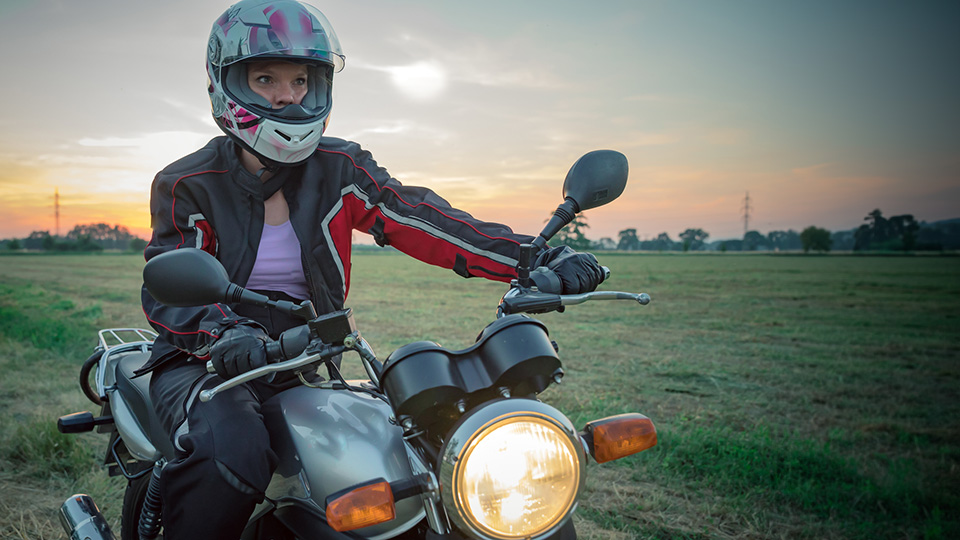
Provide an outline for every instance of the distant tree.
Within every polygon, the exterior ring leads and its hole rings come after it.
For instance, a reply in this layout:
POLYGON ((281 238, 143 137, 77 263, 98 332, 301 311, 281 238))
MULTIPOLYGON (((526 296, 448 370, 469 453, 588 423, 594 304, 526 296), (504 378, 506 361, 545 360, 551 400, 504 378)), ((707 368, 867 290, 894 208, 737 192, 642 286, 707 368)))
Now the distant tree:
POLYGON ((826 252, 830 251, 831 245, 831 236, 828 230, 813 226, 805 228, 801 233, 800 236, 803 247, 805 253, 811 250, 822 252, 826 252))
POLYGON ((723 243, 727 251, 743 251, 743 241, 735 239, 733 240, 728 240, 723 243))
POLYGON ((591 249, 604 250, 617 250, 617 243, 612 238, 608 237, 603 237, 593 244, 591 249))
POLYGON ((931 223, 921 222, 917 234, 916 249, 920 250, 931 251, 953 250, 960 249, 960 219, 947 220, 931 223))
POLYGON ((573 221, 560 230, 554 238, 550 240, 550 245, 566 245, 576 250, 580 251, 589 250, 591 246, 590 240, 586 238, 585 231, 590 227, 587 223, 586 216, 582 214, 579 214, 574 217, 573 221))
POLYGON ((7 249, 13 251, 22 249, 20 241, 18 239, 14 238, 9 241, 6 245, 7 249))
POLYGON ((894 216, 890 218, 889 223, 891 234, 895 239, 899 239, 902 249, 906 251, 913 251, 918 235, 919 225, 912 215, 906 214, 904 215, 894 216))
POLYGON ((47 251, 51 251, 55 249, 57 243, 55 238, 48 234, 42 238, 42 248, 47 251))
POLYGON ((849 251, 854 249, 855 245, 855 230, 848 230, 846 231, 836 231, 831 234, 831 249, 839 251, 849 251))
POLYGON ((767 244, 770 249, 781 251, 796 250, 802 249, 802 245, 799 233, 791 229, 787 231, 770 231, 767 235, 767 244))
POLYGON ((663 232, 658 235, 656 239, 644 241, 641 244, 641 249, 657 251, 670 251, 678 249, 678 244, 672 240, 666 232, 663 232))
POLYGON ((81 237, 86 236, 93 242, 106 249, 126 249, 133 238, 136 238, 126 227, 118 225, 109 225, 105 223, 95 223, 91 224, 81 224, 77 225, 67 234, 65 239, 77 242, 81 237))
POLYGON ((22 240, 23 248, 29 250, 38 250, 43 249, 43 240, 50 235, 48 231, 32 231, 30 235, 22 240))
POLYGON ((90 252, 101 251, 104 249, 102 245, 95 241, 88 235, 81 235, 74 244, 74 249, 78 251, 90 252))
POLYGON ((618 233, 619 241, 617 245, 618 250, 632 251, 640 249, 640 241, 637 235, 636 229, 632 228, 623 230, 618 233))
POLYGON ((682 241, 682 248, 684 252, 691 250, 695 251, 702 248, 706 239, 709 237, 709 234, 702 229, 699 228, 695 229, 689 228, 679 234, 679 237, 682 241))
POLYGON ((860 226, 854 233, 855 241, 854 250, 874 249, 879 250, 911 250, 915 247, 918 235, 919 225, 912 215, 906 214, 892 217, 888 219, 884 218, 880 209, 875 209, 863 219, 869 222, 860 226))
POLYGON ((768 246, 767 238, 757 231, 749 231, 744 235, 743 242, 743 248, 748 251, 755 251, 762 248, 767 248, 768 246))
POLYGON ((145 249, 148 243, 147 241, 139 237, 135 237, 129 241, 129 250, 135 252, 143 252, 145 249))

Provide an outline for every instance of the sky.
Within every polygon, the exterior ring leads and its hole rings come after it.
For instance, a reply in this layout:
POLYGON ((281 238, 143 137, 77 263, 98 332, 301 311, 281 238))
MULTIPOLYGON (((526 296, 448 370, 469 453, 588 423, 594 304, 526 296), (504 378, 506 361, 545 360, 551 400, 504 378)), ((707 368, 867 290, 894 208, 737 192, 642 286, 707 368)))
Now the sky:
MULTIPOLYGON (((702 227, 713 240, 743 237, 745 196, 749 194, 750 230, 853 229, 876 207, 886 215, 911 214, 921 221, 960 218, 960 2, 865 0, 760 1, 554 0, 459 2, 448 0, 315 0, 337 31, 346 56, 346 68, 334 78, 334 107, 327 135, 358 141, 400 182, 431 187, 455 206, 485 220, 505 223, 519 232, 535 234, 559 202, 565 173, 581 154, 597 149, 615 149, 628 156, 629 183, 618 201, 586 212, 589 239, 615 238, 622 229, 634 228, 641 239, 702 227)), ((124 226, 149 239, 149 186, 156 172, 221 133, 211 119, 203 61, 211 25, 230 3, 210 0, 1 0, 0 15, 0 238, 24 237, 39 229, 56 233, 54 193, 60 197, 60 235, 79 224, 102 222, 124 226)))

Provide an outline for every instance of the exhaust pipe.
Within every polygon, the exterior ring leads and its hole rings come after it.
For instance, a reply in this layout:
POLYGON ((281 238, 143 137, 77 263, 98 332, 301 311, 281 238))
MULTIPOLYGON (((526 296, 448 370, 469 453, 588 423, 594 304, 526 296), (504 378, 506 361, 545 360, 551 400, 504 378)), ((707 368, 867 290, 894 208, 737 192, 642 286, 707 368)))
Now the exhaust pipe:
POLYGON ((85 494, 78 494, 69 498, 61 505, 59 514, 61 523, 70 540, 116 540, 107 523, 92 498, 85 494))

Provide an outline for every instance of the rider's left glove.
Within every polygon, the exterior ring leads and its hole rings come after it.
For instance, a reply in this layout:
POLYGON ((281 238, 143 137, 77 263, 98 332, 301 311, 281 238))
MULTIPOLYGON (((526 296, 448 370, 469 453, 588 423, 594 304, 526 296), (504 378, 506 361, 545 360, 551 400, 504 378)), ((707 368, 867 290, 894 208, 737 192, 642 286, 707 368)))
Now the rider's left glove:
POLYGON ((535 267, 544 266, 556 273, 560 279, 562 286, 561 294, 579 294, 594 291, 599 284, 604 280, 604 271, 593 254, 577 252, 568 246, 559 246, 552 248, 547 248, 538 255, 535 267))
POLYGON ((267 365, 267 357, 265 343, 269 338, 262 329, 249 326, 239 325, 226 330, 210 349, 210 360, 217 374, 224 379, 228 379, 249 371, 267 365))

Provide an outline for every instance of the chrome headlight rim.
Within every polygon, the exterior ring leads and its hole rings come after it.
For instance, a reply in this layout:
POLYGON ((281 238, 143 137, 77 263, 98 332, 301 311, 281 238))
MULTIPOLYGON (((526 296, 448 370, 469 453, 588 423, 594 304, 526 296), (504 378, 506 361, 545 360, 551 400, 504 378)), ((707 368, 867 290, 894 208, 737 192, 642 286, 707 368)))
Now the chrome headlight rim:
POLYGON ((579 435, 567 417, 553 407, 539 401, 522 398, 510 398, 488 402, 474 409, 459 420, 449 432, 440 454, 439 477, 442 503, 450 520, 462 531, 479 540, 512 540, 516 538, 535 540, 548 537, 561 528, 569 517, 576 509, 585 483, 586 457, 579 435), (567 509, 545 529, 532 535, 516 536, 505 536, 481 528, 470 520, 459 503, 458 476, 461 471, 463 455, 481 435, 486 433, 493 426, 500 426, 525 419, 547 424, 566 437, 575 459, 578 476, 573 495, 567 509))

